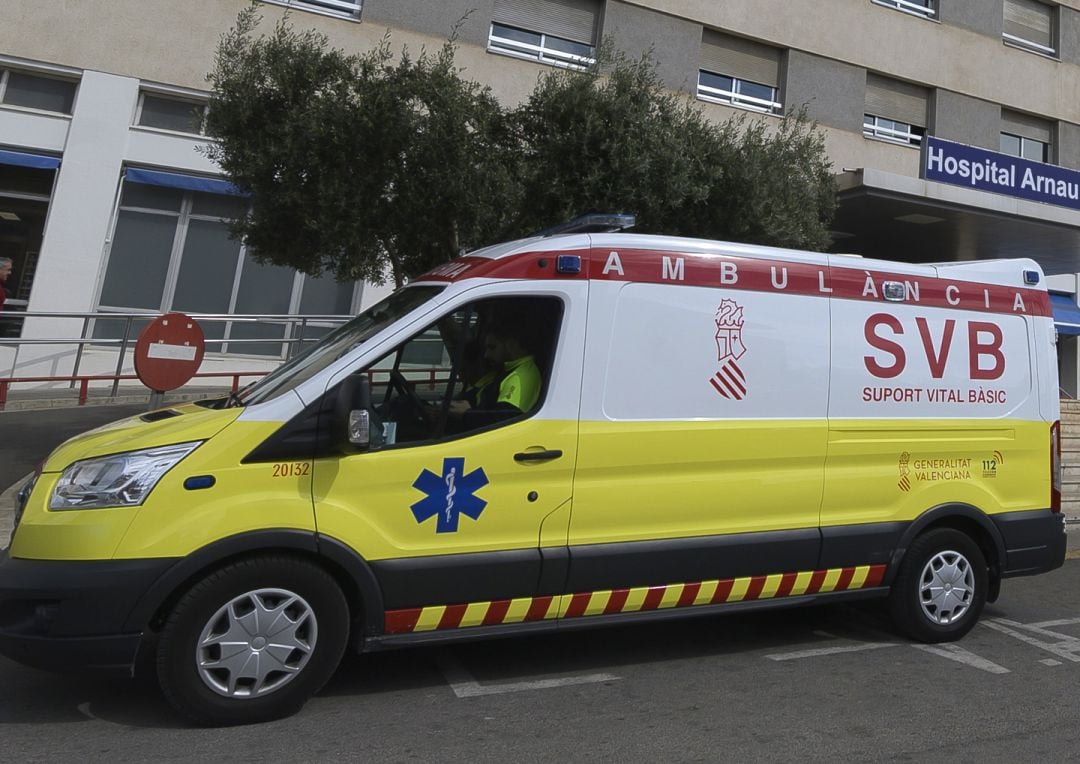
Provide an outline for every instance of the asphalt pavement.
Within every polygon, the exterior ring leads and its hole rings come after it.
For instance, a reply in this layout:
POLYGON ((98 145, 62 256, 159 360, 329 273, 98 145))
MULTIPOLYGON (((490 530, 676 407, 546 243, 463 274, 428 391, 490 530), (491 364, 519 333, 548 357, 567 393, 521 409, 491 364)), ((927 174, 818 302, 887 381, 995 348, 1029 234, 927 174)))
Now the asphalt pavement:
MULTIPOLYGON (((958 761, 1073 761, 1080 749, 1080 559, 1069 559, 1062 569, 1043 576, 1009 580, 976 629, 959 643, 936 646, 914 644, 894 633, 879 604, 819 607, 663 623, 348 657, 328 686, 297 716, 271 724, 204 731, 188 726, 171 711, 150 679, 48 674, 0 658, 0 753, 14 761, 366 761, 530 762, 535 761, 958 761)), ((143 408, 0 413, 0 489, 20 478, 65 437, 143 408)), ((1070 557, 1076 558, 1080 533, 1072 533, 1070 557)))
POLYGON ((85 431, 113 421, 147 411, 146 404, 58 409, 50 409, 0 412, 0 492, 27 474, 58 445, 69 438, 85 431))

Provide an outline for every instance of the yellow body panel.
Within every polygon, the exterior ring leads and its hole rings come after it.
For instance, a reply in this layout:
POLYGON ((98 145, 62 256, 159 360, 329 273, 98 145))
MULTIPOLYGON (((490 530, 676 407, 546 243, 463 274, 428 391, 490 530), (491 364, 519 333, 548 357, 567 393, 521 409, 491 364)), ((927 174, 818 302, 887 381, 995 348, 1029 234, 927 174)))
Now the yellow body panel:
POLYGON ((820 506, 828 425, 824 420, 768 421, 582 422, 569 543, 579 544, 671 538, 817 527, 820 506))
POLYGON ((185 442, 210 439, 237 418, 243 409, 238 408, 212 409, 193 404, 169 407, 182 415, 154 422, 146 422, 138 415, 119 420, 80 434, 64 442, 51 453, 43 467, 45 473, 60 472, 72 463, 83 459, 116 453, 185 442))
POLYGON ((546 545, 565 545, 578 423, 531 419, 449 442, 387 449, 380 451, 317 460, 314 467, 315 501, 319 531, 350 545, 366 559, 376 560, 444 554, 538 548, 543 525, 546 545), (473 493, 486 503, 477 519, 460 514, 455 531, 437 532, 437 517, 431 516, 419 522, 410 507, 425 499, 426 493, 412 486, 425 471, 438 478, 443 478, 444 459, 464 458, 463 475, 456 475, 457 483, 481 468, 488 482, 473 493), (562 457, 546 461, 515 462, 514 453, 541 450, 562 450, 562 457))
POLYGON ((929 509, 942 504, 960 502, 969 504, 989 514, 1050 507, 1049 423, 1019 420, 895 420, 846 420, 831 423, 821 524, 827 526, 912 520, 929 509))
POLYGON ((12 543, 12 556, 27 559, 81 560, 182 557, 216 541, 238 533, 273 528, 315 530, 311 499, 311 462, 291 462, 288 471, 275 464, 240 464, 245 456, 279 427, 281 423, 235 421, 241 409, 212 410, 185 406, 183 416, 149 424, 133 417, 69 440, 52 454, 27 506, 12 543), (61 471, 74 461, 107 454, 203 439, 204 443, 165 475, 141 506, 85 510, 47 511, 47 503, 61 471), (198 475, 213 475, 217 483, 210 489, 191 491, 183 488, 184 479, 198 475), (285 474, 275 477, 275 469, 285 474))
POLYGON ((239 409, 218 411, 186 406, 182 416, 150 424, 133 417, 66 441, 49 459, 13 541, 13 557, 61 560, 182 557, 230 535, 266 529, 316 530, 347 543, 367 560, 737 533, 911 520, 939 504, 963 502, 990 514, 1049 507, 1049 424, 1018 420, 842 420, 828 424, 825 420, 696 422, 582 422, 564 421, 528 420, 449 442, 282 464, 241 464, 241 460, 279 427, 280 423, 236 421, 239 409), (164 477, 141 507, 48 512, 47 502, 61 470, 78 459, 193 440, 206 441, 164 477), (477 519, 461 515, 455 532, 436 532, 436 518, 418 521, 410 508, 426 496, 413 485, 424 470, 438 474, 446 458, 464 458, 464 475, 483 468, 488 482, 474 493, 487 504, 477 519), (562 450, 560 459, 520 463, 513 454, 543 448, 562 450), (212 474, 217 482, 210 490, 184 490, 185 478, 212 474))

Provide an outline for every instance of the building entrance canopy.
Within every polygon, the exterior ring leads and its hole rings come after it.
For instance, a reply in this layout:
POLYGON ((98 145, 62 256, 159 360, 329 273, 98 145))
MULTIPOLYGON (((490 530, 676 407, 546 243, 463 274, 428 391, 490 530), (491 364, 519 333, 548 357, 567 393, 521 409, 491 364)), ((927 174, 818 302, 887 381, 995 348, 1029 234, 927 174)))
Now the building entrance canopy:
POLYGON ((984 191, 888 173, 867 168, 841 173, 838 177, 839 190, 837 214, 833 224, 834 238, 833 251, 911 262, 924 262, 1025 257, 1036 260, 1048 275, 1080 272, 1080 211, 984 191))

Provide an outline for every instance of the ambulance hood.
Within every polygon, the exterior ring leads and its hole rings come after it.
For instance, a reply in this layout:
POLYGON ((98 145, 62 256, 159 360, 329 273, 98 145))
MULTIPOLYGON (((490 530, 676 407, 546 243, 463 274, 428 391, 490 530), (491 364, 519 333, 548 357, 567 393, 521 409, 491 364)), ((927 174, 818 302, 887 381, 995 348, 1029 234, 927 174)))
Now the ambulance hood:
POLYGON ((212 438, 236 419, 243 410, 239 407, 217 410, 193 404, 186 404, 123 419, 83 433, 64 442, 49 455, 43 468, 43 472, 60 472, 75 461, 112 454, 212 438))

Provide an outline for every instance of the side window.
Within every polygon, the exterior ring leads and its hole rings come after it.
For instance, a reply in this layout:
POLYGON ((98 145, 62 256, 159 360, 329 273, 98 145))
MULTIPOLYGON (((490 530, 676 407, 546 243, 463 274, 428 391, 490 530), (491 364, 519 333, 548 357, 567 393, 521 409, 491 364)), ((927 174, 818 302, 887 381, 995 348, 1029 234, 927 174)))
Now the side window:
POLYGON ((548 389, 562 311, 561 301, 547 297, 509 297, 487 299, 465 305, 434 322, 370 366, 366 371, 371 382, 375 448, 461 437, 485 429, 525 418, 539 409, 548 389))

